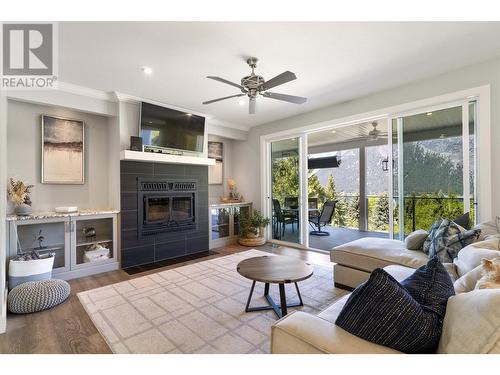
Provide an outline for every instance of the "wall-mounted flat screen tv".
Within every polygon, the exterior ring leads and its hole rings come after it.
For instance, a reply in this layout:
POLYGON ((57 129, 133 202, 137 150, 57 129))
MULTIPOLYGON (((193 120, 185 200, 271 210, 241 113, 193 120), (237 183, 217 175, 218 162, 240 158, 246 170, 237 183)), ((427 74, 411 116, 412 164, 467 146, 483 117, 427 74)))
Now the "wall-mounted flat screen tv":
POLYGON ((140 135, 143 141, 142 145, 170 149, 203 153, 205 126, 205 118, 203 117, 144 102, 141 102, 140 130, 140 135))

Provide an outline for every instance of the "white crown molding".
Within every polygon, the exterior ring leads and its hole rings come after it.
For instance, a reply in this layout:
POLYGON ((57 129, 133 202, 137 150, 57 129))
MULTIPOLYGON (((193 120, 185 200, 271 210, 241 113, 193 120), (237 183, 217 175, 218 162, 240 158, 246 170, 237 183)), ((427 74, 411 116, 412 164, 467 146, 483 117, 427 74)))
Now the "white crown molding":
POLYGON ((202 112, 194 111, 190 109, 178 106, 172 104, 135 96, 114 91, 116 92, 113 93, 117 101, 133 103, 137 104, 144 101, 149 103, 170 108, 184 112, 192 113, 192 114, 200 116, 205 117, 208 123, 216 125, 236 129, 244 131, 249 131, 250 127, 244 125, 231 123, 216 119, 209 115, 202 112))
POLYGON ((113 94, 99 90, 94 89, 66 82, 59 81, 57 85, 57 90, 70 93, 92 98, 101 100, 105 101, 116 102, 116 100, 113 94))
POLYGON ((162 106, 165 106, 177 110, 205 117, 208 123, 224 127, 245 131, 249 131, 250 127, 244 125, 231 123, 216 119, 207 114, 178 106, 168 103, 161 102, 128 94, 115 91, 113 92, 107 92, 86 87, 66 82, 59 81, 58 84, 57 90, 64 92, 75 94, 100 100, 111 102, 126 102, 138 104, 143 101, 162 106))

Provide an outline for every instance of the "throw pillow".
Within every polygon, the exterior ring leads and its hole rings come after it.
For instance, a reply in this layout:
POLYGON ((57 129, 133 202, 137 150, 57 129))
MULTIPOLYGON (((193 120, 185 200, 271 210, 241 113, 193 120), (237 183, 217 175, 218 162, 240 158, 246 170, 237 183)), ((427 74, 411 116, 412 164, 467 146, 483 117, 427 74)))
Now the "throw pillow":
POLYGON ((423 230, 420 229, 413 232, 408 235, 405 239, 405 244, 407 249, 412 250, 421 250, 425 241, 427 238, 429 234, 427 231, 423 230))
POLYGON ((446 314, 444 321, 442 335, 437 353, 444 354, 475 354, 500 353, 500 305, 500 289, 484 289, 459 294, 450 298, 448 302, 446 314))
MULTIPOLYGON (((413 298, 409 292, 390 275, 382 269, 377 269, 372 272, 368 281, 361 285, 352 292, 337 319, 335 324, 349 332, 366 340, 408 353, 433 353, 437 347, 440 339, 443 317, 435 311, 443 309, 430 306, 423 306, 413 298)), ((446 299, 437 301, 433 304, 446 306, 446 299)), ((431 299, 429 295, 425 300, 431 299)))
POLYGON ((469 292, 474 290, 478 280, 482 277, 483 269, 482 264, 473 269, 463 275, 454 282, 454 288, 456 294, 469 292))
POLYGON ((433 233, 429 250, 429 258, 436 256, 438 256, 441 262, 445 263, 452 262, 457 256, 459 251, 464 247, 476 241, 479 236, 480 232, 479 230, 469 230, 462 233, 460 229, 455 223, 447 219, 443 219, 438 229, 433 233))
POLYGON ((482 222, 473 227, 473 229, 477 229, 481 230, 481 234, 479 240, 484 240, 488 238, 486 237, 493 236, 498 236, 500 233, 499 229, 500 227, 500 218, 496 216, 495 220, 490 221, 486 222, 482 222))
POLYGON ((458 254, 458 256, 453 261, 456 267, 458 275, 461 277, 481 264, 482 258, 491 259, 498 257, 500 254, 498 248, 498 240, 493 239, 477 242, 476 242, 463 248, 458 254))
POLYGON ((432 238, 433 238, 435 233, 439 228, 443 220, 444 219, 440 218, 433 223, 429 232, 428 236, 424 242, 423 247, 423 249, 424 253, 429 254, 430 247, 432 242, 432 238))
POLYGON ((437 257, 433 257, 426 265, 420 267, 410 276, 400 283, 416 301, 426 309, 433 311, 443 318, 446 310, 446 303, 449 297, 455 294, 453 283, 452 279, 443 265, 437 257))
POLYGON ((466 229, 466 230, 470 230, 471 229, 471 225, 470 216, 468 212, 460 216, 453 220, 453 222, 462 227, 466 229))

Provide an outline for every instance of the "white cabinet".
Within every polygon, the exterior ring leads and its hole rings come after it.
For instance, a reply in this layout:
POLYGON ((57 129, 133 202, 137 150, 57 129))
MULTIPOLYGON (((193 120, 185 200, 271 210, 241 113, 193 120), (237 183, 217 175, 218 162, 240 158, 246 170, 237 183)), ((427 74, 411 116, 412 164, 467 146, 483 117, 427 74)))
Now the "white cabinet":
POLYGON ((209 220, 210 226, 210 249, 227 245, 237 241, 239 233, 240 218, 251 213, 252 207, 252 203, 246 202, 240 203, 228 203, 214 204, 210 205, 210 216, 209 220))
POLYGON ((70 215, 57 217, 13 219, 8 221, 9 237, 9 257, 14 257, 17 253, 35 250, 40 253, 55 253, 53 272, 54 278, 69 279, 119 269, 117 254, 117 213, 108 214, 82 215, 70 215))

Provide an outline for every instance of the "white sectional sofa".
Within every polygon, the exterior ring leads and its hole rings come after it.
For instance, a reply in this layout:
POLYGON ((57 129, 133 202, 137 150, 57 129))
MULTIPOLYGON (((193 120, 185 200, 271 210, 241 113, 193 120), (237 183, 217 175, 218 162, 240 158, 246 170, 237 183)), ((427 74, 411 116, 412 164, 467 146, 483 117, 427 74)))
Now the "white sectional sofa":
MULTIPOLYGON (((402 354, 393 349, 372 343, 353 335, 334 324, 349 296, 347 294, 316 316, 300 311, 294 312, 277 321, 272 327, 271 352, 275 354, 397 354, 402 354)), ((439 354, 464 353, 500 353, 500 293, 500 289, 487 289, 460 293, 450 298, 448 302, 442 335, 438 350, 439 354)), ((393 265, 383 268, 398 280, 402 280, 412 274, 414 269, 406 267, 393 265)))
MULTIPOLYGON (((477 225, 482 231, 479 241, 461 250, 453 263, 443 264, 453 280, 456 294, 449 299, 438 353, 500 353, 500 289, 474 290, 477 280, 481 275, 481 258, 491 259, 500 257, 500 241, 496 222, 488 222, 477 225)), ((277 321, 272 328, 271 353, 335 353, 342 354, 357 353, 364 354, 399 353, 395 350, 366 341, 349 333, 334 324, 349 296, 347 294, 316 316, 303 312, 297 311, 277 321)), ((331 253, 331 259, 334 264, 334 277, 335 285, 347 289, 353 289, 368 279, 371 272, 377 268, 383 268, 398 280, 402 280, 413 273, 415 269, 427 263, 429 257, 420 250, 407 250, 404 241, 375 238, 364 238, 334 248, 331 253)))

